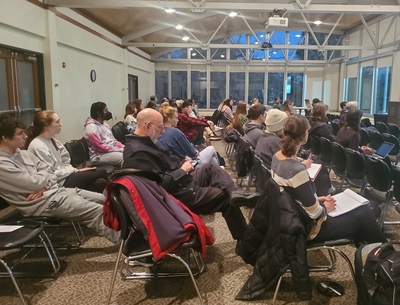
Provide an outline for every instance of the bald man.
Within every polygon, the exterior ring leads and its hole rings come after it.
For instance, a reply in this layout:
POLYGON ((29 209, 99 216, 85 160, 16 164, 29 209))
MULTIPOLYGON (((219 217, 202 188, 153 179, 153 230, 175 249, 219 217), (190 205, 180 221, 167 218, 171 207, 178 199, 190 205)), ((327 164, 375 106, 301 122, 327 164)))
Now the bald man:
POLYGON ((257 194, 246 193, 236 188, 229 174, 219 167, 213 164, 207 164, 195 169, 190 161, 183 162, 178 158, 171 155, 157 143, 158 136, 164 132, 162 114, 152 109, 144 109, 137 115, 137 127, 133 135, 126 136, 126 143, 123 155, 124 160, 123 167, 139 169, 156 173, 162 180, 161 185, 171 194, 197 214, 211 214, 217 212, 221 212, 234 239, 241 240, 246 228, 246 223, 238 205, 254 205, 258 198, 257 194))

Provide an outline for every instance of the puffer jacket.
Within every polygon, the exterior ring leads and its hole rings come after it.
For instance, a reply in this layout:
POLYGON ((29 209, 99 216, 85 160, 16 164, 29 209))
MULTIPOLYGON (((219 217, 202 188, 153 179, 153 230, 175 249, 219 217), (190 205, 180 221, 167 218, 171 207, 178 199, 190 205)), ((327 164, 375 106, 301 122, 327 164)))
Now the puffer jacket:
POLYGON ((294 284, 298 298, 302 300, 308 300, 312 298, 307 257, 307 251, 306 240, 314 222, 283 188, 279 187, 273 180, 269 179, 266 187, 261 195, 247 229, 244 238, 239 247, 239 252, 244 261, 254 266, 253 274, 248 279, 236 297, 239 300, 249 300, 261 295, 275 286, 281 276, 290 267, 294 284))

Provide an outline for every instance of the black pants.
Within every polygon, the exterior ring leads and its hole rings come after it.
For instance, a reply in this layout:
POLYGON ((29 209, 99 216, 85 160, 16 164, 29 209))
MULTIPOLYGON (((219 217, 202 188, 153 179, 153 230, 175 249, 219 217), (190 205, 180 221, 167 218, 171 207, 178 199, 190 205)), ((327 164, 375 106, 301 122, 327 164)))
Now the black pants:
POLYGON ((97 169, 80 172, 76 172, 67 177, 65 181, 63 186, 67 188, 75 188, 75 187, 86 190, 101 193, 103 192, 108 181, 107 172, 103 169, 95 168, 97 169))
POLYGON ((330 180, 329 173, 325 165, 322 165, 322 166, 319 173, 318 174, 315 178, 314 183, 316 188, 316 192, 317 196, 324 196, 328 195, 328 192, 331 186, 331 182, 330 180))
POLYGON ((242 240, 246 229, 246 222, 241 212, 240 208, 234 207, 230 205, 230 194, 237 189, 228 173, 219 167, 213 164, 206 164, 199 168, 198 168, 192 173, 193 181, 191 186, 193 190, 193 196, 190 202, 184 202, 194 213, 203 215, 212 214, 216 212, 221 212, 227 224, 233 238, 237 240, 242 240))
POLYGON ((205 142, 203 134, 204 132, 204 127, 200 126, 198 128, 198 134, 196 138, 187 139, 190 141, 188 142, 190 142, 194 145, 199 145, 205 142))

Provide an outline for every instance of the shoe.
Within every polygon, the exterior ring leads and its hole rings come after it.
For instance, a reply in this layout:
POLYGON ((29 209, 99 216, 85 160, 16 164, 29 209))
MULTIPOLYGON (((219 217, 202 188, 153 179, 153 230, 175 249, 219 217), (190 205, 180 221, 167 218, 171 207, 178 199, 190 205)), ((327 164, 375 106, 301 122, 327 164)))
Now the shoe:
POLYGON ((217 132, 223 130, 224 128, 216 126, 214 126, 213 129, 214 132, 217 132))
POLYGON ((152 257, 143 257, 145 258, 141 258, 134 260, 129 260, 126 258, 124 262, 130 266, 140 266, 149 268, 153 267, 153 266, 156 262, 153 261, 152 257))
POLYGON ((223 138, 216 136, 210 136, 209 138, 212 142, 214 140, 215 141, 220 140, 223 138))
POLYGON ((235 207, 239 207, 244 206, 251 208, 254 208, 260 196, 260 194, 256 193, 248 192, 242 189, 239 189, 232 192, 230 198, 230 204, 235 207))

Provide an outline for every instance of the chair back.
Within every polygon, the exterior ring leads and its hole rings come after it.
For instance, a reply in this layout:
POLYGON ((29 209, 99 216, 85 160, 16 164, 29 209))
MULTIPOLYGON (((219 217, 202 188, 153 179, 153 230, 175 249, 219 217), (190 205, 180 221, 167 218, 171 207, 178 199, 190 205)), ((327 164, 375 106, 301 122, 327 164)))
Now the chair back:
POLYGON ((396 138, 400 138, 400 130, 399 126, 396 126, 398 125, 392 123, 388 123, 387 125, 388 131, 388 133, 396 137, 396 138))
POLYGON ((393 167, 392 169, 393 187, 393 196, 399 203, 400 201, 400 169, 396 167, 393 167))
POLYGON ((318 157, 320 155, 321 151, 321 147, 319 139, 319 137, 315 135, 311 135, 309 136, 311 145, 311 150, 312 154, 318 157))
POLYGON ((346 162, 346 179, 350 185, 355 186, 353 187, 363 188, 365 184, 366 179, 367 169, 366 162, 364 156, 360 152, 353 150, 349 148, 345 148, 346 162))
POLYGON ((84 137, 82 137, 82 144, 84 148, 85 152, 86 161, 89 161, 90 160, 89 149, 88 145, 84 137))
POLYGON ((235 161, 236 159, 235 170, 238 178, 239 177, 244 177, 248 175, 251 171, 253 168, 253 156, 254 154, 249 143, 245 142, 242 137, 239 137, 238 141, 236 145, 236 150, 235 161))
POLYGON ((383 142, 383 140, 382 136, 379 132, 372 130, 369 131, 369 136, 370 142, 369 144, 372 149, 376 150, 380 147, 383 142))
POLYGON ((386 124, 382 122, 378 121, 374 123, 376 128, 381 134, 386 133, 388 132, 388 128, 386 124))
POLYGON ((71 165, 76 168, 81 166, 84 167, 86 166, 86 152, 82 142, 82 140, 71 140, 66 143, 65 142, 65 146, 70 155, 71 161, 71 165))
POLYGON ((123 121, 121 121, 117 123, 111 128, 112 133, 116 140, 124 144, 125 142, 125 136, 128 132, 126 125, 123 121))
POLYGON ((265 189, 266 181, 271 177, 271 173, 270 171, 265 165, 261 159, 257 155, 253 154, 253 166, 256 184, 256 191, 260 193, 261 193, 261 191, 265 189))
POLYGON ((400 150, 399 139, 392 135, 387 133, 383 133, 382 135, 383 141, 391 143, 395 145, 391 150, 389 153, 390 156, 395 156, 399 154, 400 152, 400 150))
POLYGON ((335 122, 331 122, 332 129, 333 131, 333 135, 334 135, 336 136, 338 132, 340 129, 340 128, 339 124, 335 122))
POLYGON ((121 199, 121 191, 122 193, 124 187, 120 186, 116 186, 111 189, 110 194, 110 198, 111 198, 110 202, 112 206, 112 208, 117 214, 119 220, 121 232, 121 239, 125 241, 128 237, 132 227, 133 223, 121 199))
POLYGON ((334 170, 335 174, 341 177, 343 177, 345 173, 346 167, 346 155, 343 146, 336 142, 331 142, 332 152, 333 152, 332 157, 332 169, 334 170))
POLYGON ((321 161, 322 161, 326 164, 330 165, 332 161, 333 157, 333 153, 332 149, 331 142, 330 140, 324 137, 320 137, 320 145, 321 149, 320 154, 321 161))
POLYGON ((382 160, 368 155, 365 159, 367 167, 367 181, 370 186, 377 190, 382 192, 386 192, 390 190, 392 185, 392 178, 391 171, 387 163, 382 160))
POLYGON ((309 136, 306 143, 302 145, 302 149, 305 150, 310 150, 311 148, 311 140, 309 136))
POLYGON ((360 136, 360 140, 359 145, 362 146, 366 146, 368 145, 370 141, 368 133, 364 128, 361 128, 359 131, 360 136))

